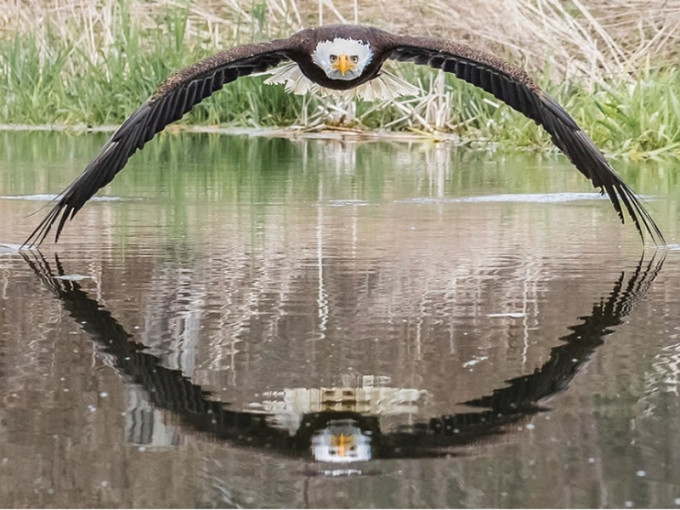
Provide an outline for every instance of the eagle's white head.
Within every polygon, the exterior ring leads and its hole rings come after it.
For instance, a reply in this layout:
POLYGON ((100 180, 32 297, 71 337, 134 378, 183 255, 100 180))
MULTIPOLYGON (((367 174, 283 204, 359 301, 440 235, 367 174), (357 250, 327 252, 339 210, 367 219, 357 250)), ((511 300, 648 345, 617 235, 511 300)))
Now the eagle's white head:
POLYGON ((350 81, 359 77, 362 73, 366 65, 371 61, 373 54, 369 45, 353 39, 336 38, 331 41, 330 40, 319 42, 316 47, 312 55, 313 62, 323 70, 329 79, 344 80, 350 81))
MULTIPOLYGON (((263 83, 270 84, 286 84, 286 92, 292 92, 298 94, 317 93, 344 97, 349 96, 357 96, 367 100, 390 100, 403 95, 418 95, 421 91, 401 78, 383 69, 370 80, 348 90, 338 90, 334 87, 325 87, 307 77, 301 70, 299 64, 294 61, 290 61, 263 73, 270 76, 263 83)), ((374 57, 373 50, 369 44, 355 39, 337 37, 332 40, 326 40, 318 43, 311 55, 313 63, 322 70, 328 79, 333 80, 351 81, 360 77, 374 57)))

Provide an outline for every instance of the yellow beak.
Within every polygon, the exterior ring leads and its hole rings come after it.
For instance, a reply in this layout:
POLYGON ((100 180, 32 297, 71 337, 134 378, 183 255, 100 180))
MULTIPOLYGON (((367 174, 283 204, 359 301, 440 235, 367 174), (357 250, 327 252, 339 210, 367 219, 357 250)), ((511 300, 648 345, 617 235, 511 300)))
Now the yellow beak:
POLYGON ((333 65, 334 68, 340 71, 343 77, 347 71, 355 68, 355 64, 351 62, 348 56, 344 54, 339 55, 336 61, 333 65))

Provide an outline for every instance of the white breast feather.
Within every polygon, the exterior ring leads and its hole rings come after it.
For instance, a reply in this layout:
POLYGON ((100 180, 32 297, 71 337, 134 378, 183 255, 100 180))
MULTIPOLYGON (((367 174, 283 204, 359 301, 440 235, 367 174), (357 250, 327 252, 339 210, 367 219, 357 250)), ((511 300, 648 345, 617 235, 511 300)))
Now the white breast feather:
POLYGON ((350 90, 341 91, 322 87, 313 82, 303 75, 296 63, 290 62, 261 74, 270 76, 263 83, 268 84, 285 84, 286 92, 302 95, 307 93, 340 97, 356 97, 369 101, 383 101, 392 100, 401 96, 415 96, 421 94, 422 90, 399 77, 384 70, 374 79, 350 90))

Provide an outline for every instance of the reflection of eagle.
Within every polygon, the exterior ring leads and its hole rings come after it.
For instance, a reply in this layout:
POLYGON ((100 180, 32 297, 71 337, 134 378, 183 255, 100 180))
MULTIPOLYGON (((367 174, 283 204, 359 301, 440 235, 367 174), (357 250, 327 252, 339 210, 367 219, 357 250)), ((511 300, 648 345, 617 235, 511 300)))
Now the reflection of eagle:
POLYGON ((257 44, 242 45, 222 52, 179 71, 162 83, 149 99, 126 120, 77 179, 58 198, 58 202, 24 244, 40 244, 58 219, 56 241, 64 226, 99 189, 109 183, 125 165, 129 157, 169 124, 179 119, 201 101, 233 80, 283 64, 283 68, 276 70, 270 81, 287 83, 287 89, 298 92, 318 89, 347 90, 361 87, 367 97, 391 96, 409 92, 408 84, 380 70, 386 60, 407 61, 440 69, 483 89, 542 126, 551 136, 554 143, 593 184, 607 194, 622 221, 625 208, 642 236, 646 230, 655 242, 664 243, 661 232, 632 190, 623 182, 591 140, 564 109, 540 89, 525 72, 493 56, 466 46, 433 38, 394 35, 375 28, 347 25, 330 25, 301 31, 286 39, 257 44))
MULTIPOLYGON (((64 277, 65 273, 56 255, 57 275, 53 274, 49 264, 37 251, 32 260, 26 252, 21 254, 41 280, 62 302, 67 311, 111 359, 116 369, 129 381, 144 389, 147 398, 157 407, 171 411, 186 425, 217 438, 238 445, 304 457, 311 453, 316 460, 345 463, 379 458, 444 456, 455 452, 455 448, 472 444, 511 430, 506 426, 518 423, 543 410, 541 401, 565 390, 575 376, 615 327, 621 324, 636 303, 642 300, 663 265, 665 255, 658 260, 641 258, 632 274, 621 273, 607 297, 595 300, 590 314, 568 329, 572 331, 559 339, 563 342, 551 350, 549 359, 532 373, 514 378, 486 395, 461 403, 480 410, 434 416, 393 431, 381 431, 381 421, 390 411, 385 405, 367 406, 365 389, 328 392, 311 389, 295 391, 293 396, 309 401, 310 394, 324 395, 325 402, 318 406, 306 406, 297 418, 272 414, 267 410, 234 410, 185 376, 182 371, 164 367, 159 358, 145 349, 98 301, 88 295, 76 280, 64 277), (295 428, 284 427, 294 422, 295 428)), ((375 396, 411 401, 418 397, 412 389, 375 388, 375 396)))

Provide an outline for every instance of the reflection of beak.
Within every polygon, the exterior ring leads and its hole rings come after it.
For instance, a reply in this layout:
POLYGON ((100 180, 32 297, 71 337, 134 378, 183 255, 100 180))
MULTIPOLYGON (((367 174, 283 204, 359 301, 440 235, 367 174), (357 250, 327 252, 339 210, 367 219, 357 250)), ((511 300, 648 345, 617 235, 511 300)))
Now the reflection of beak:
POLYGON ((340 71, 343 77, 347 71, 355 68, 355 64, 351 62, 347 55, 341 54, 343 55, 339 55, 336 61, 333 66, 336 69, 340 71))
POLYGON ((347 435, 340 433, 341 434, 332 436, 331 441, 332 446, 336 447, 338 455, 343 458, 346 457, 354 445, 354 439, 353 435, 347 435))

